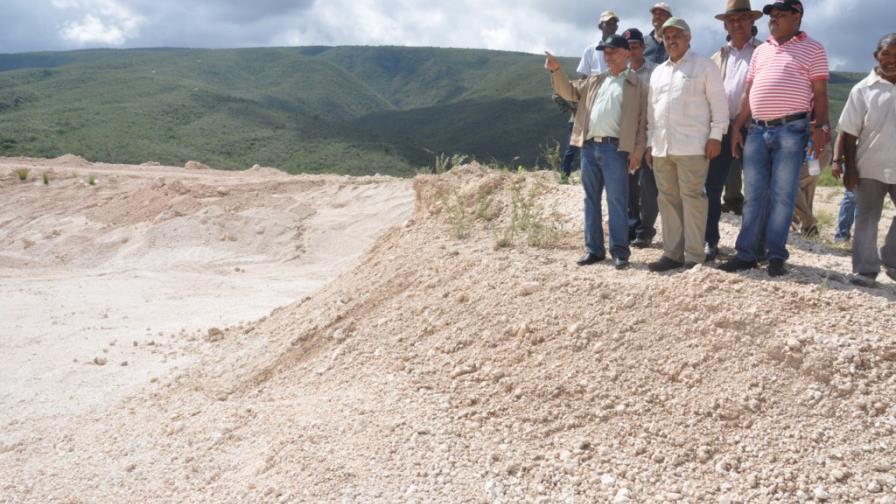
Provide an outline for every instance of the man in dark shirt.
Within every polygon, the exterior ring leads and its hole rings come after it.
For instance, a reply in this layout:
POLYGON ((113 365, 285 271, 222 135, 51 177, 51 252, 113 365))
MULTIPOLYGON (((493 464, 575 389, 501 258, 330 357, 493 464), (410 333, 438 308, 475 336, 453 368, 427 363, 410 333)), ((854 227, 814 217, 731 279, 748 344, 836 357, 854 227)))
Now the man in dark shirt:
POLYGON ((644 46, 644 55, 645 59, 656 64, 662 64, 668 57, 662 38, 658 35, 661 27, 672 15, 671 7, 666 2, 657 2, 650 10, 652 17, 652 24, 654 28, 645 39, 644 46))

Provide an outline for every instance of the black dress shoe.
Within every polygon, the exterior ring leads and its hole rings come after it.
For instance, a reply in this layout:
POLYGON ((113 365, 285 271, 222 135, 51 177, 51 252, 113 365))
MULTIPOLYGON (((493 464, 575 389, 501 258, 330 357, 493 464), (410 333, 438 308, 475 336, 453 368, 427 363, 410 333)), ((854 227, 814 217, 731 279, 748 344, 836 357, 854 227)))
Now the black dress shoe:
POLYGON ((635 238, 631 243, 632 247, 641 249, 650 247, 652 242, 652 238, 635 238))
POLYGON ((707 243, 704 248, 705 256, 705 262, 710 262, 714 261, 717 257, 719 253, 718 246, 714 246, 707 243))
POLYGON ((734 272, 747 270, 755 268, 757 265, 757 261, 745 261, 735 257, 718 266, 718 269, 722 271, 731 273, 734 272))
POLYGON ((767 269, 767 272, 770 277, 782 276, 788 273, 788 271, 784 266, 784 260, 780 259, 770 259, 767 269))
POLYGON ((684 266, 684 264, 673 260, 663 255, 658 261, 654 262, 648 264, 648 269, 653 272, 663 272, 672 270, 680 268, 684 266))
POLYGON ((594 254, 588 253, 579 259, 576 264, 580 266, 584 266, 594 264, 605 260, 605 256, 601 256, 594 254))
POLYGON ((628 260, 626 259, 618 258, 614 258, 613 261, 614 266, 617 270, 621 270, 626 269, 628 268, 630 264, 628 260))

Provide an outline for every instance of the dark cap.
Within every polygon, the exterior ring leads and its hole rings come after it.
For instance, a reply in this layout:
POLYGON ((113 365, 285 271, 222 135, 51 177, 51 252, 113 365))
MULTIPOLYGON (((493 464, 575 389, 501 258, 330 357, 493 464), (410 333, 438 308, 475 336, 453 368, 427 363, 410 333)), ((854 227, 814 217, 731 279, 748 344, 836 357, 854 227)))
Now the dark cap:
POLYGON ((765 6, 762 11, 765 15, 769 15, 771 13, 772 9, 785 10, 801 14, 804 12, 802 2, 799 0, 782 0, 765 6))
POLYGON ((600 43, 596 49, 599 51, 603 51, 608 47, 621 49, 630 50, 630 47, 627 39, 620 35, 615 34, 607 37, 600 43))
POLYGON ((643 43, 644 37, 641 31, 636 28, 631 28, 624 31, 622 35, 627 41, 638 41, 643 43))

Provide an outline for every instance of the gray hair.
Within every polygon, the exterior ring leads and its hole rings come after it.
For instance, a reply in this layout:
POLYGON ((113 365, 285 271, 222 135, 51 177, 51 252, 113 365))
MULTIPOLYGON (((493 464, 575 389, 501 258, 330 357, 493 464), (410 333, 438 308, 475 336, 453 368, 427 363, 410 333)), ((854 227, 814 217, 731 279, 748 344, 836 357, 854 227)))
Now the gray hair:
POLYGON ((882 50, 890 46, 896 45, 896 33, 891 33, 882 37, 879 41, 877 47, 875 51, 875 55, 879 54, 882 50))

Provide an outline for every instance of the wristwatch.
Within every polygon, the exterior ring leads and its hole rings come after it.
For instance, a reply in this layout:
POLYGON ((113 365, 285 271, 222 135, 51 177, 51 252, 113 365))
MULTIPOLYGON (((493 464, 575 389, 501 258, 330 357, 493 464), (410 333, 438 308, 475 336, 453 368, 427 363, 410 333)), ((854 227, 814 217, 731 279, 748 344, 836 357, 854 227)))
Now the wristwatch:
POLYGON ((819 128, 826 133, 831 133, 831 129, 829 124, 824 124, 820 126, 816 125, 817 128, 819 128))

